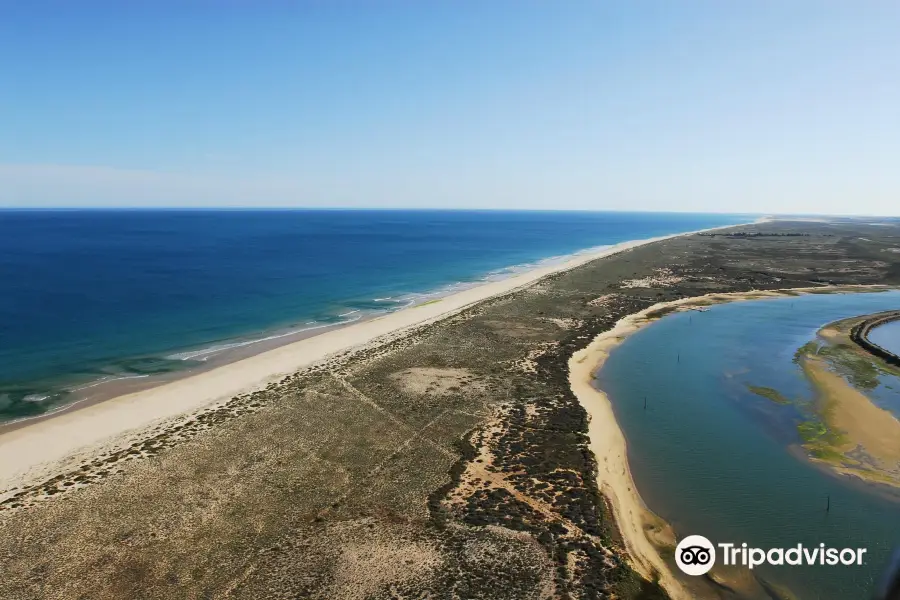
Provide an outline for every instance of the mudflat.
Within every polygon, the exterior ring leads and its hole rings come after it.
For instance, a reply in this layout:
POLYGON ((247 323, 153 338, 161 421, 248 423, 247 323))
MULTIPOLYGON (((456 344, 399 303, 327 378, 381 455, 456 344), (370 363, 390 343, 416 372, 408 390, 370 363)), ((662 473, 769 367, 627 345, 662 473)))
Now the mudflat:
MULTIPOLYGON (((709 294, 853 284, 900 284, 900 255, 885 250, 900 246, 900 227, 839 220, 827 223, 775 221, 655 242, 592 261, 462 309, 446 317, 290 373, 260 390, 239 395, 172 422, 153 425, 127 443, 11 493, 0 509, 0 598, 510 598, 665 598, 679 589, 664 551, 657 559, 634 562, 628 550, 648 545, 622 539, 648 533, 617 527, 597 479, 598 464, 587 412, 570 386, 569 367, 573 355, 625 317, 660 303, 709 294)), ((721 586, 692 590, 692 597, 742 597, 748 593, 721 586)), ((653 535, 648 552, 665 542, 653 535)))
POLYGON ((809 426, 806 447, 816 459, 826 463, 839 472, 854 475, 870 481, 900 487, 900 421, 889 411, 876 405, 863 391, 878 384, 878 374, 900 375, 900 368, 867 351, 852 340, 851 331, 856 325, 867 319, 865 315, 828 324, 817 332, 817 339, 797 350, 796 359, 817 392, 815 407, 819 423, 818 427, 809 426))

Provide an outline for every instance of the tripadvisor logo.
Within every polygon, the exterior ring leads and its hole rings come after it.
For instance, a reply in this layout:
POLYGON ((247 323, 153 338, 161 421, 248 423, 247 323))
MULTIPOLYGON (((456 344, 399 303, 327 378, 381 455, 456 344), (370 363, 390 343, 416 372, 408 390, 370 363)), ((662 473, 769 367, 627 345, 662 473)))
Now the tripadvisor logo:
POLYGON ((691 535, 681 540, 676 548, 675 557, 677 565, 685 574, 696 576, 702 575, 706 573, 714 566, 716 554, 715 548, 711 542, 706 538, 699 535, 691 535))
MULTIPOLYGON (((787 548, 773 548, 766 550, 749 546, 745 543, 738 545, 734 543, 719 543, 717 546, 720 552, 721 564, 728 566, 744 566, 751 569, 764 564, 777 566, 820 565, 834 566, 839 565, 862 565, 867 548, 831 548, 821 544, 811 547, 806 547, 802 544, 787 548)), ((692 535, 685 538, 677 545, 675 553, 676 564, 685 574, 695 576, 706 574, 716 563, 716 546, 705 537, 698 535, 692 535)))

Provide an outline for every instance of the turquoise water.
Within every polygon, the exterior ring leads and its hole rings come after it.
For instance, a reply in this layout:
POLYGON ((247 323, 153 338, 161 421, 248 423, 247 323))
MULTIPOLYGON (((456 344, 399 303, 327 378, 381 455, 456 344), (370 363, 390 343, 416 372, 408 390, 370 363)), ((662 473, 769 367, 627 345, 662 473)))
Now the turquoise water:
POLYGON ((535 262, 597 246, 753 220, 747 216, 683 214, 408 210, 66 210, 52 211, 0 210, 0 409, 0 422, 44 414, 70 402, 73 392, 109 380, 140 377, 189 368, 223 350, 290 331, 303 331, 356 320, 365 315, 399 309, 418 299, 504 275, 535 262))
MULTIPOLYGON (((825 544, 832 547, 867 547, 864 566, 760 567, 757 574, 770 581, 788 586, 803 599, 843 600, 867 598, 893 546, 900 545, 900 496, 832 475, 811 464, 798 450, 796 424, 804 418, 793 405, 780 405, 750 392, 746 385, 771 386, 791 398, 812 398, 812 389, 792 359, 796 349, 814 337, 818 327, 841 318, 900 307, 900 291, 874 294, 816 295, 718 305, 705 312, 675 313, 636 333, 614 351, 598 376, 598 385, 610 395, 618 419, 628 441, 629 458, 635 481, 648 506, 672 524, 680 538, 692 534, 704 535, 715 543, 734 542, 765 548, 825 544), (830 496, 830 512, 824 511, 830 496)), ((878 403, 900 416, 900 388, 887 379, 877 388, 878 403)))
POLYGON ((897 355, 900 355, 900 321, 893 321, 875 328, 869 332, 868 337, 872 342, 897 355))

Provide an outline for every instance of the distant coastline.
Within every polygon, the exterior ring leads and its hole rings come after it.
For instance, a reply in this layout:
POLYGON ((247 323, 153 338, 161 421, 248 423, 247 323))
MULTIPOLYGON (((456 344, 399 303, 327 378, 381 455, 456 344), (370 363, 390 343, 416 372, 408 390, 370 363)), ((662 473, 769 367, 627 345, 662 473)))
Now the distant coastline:
POLYGON ((631 248, 674 237, 689 235, 696 232, 688 232, 622 243, 591 252, 581 252, 564 261, 531 269, 500 280, 484 283, 444 297, 439 302, 427 303, 370 318, 268 349, 256 347, 250 355, 221 365, 210 364, 210 369, 165 382, 154 387, 141 388, 107 399, 83 403, 72 410, 56 413, 47 418, 22 423, 0 433, 0 438, 4 451, 0 456, 0 491, 0 501, 9 496, 11 490, 26 486, 98 452, 100 448, 126 445, 131 435, 154 425, 206 409, 240 394, 264 388, 302 369, 336 354, 351 352, 385 336, 401 336, 418 326, 438 320, 492 297, 521 289, 548 275, 571 269, 594 260, 631 248))
POLYGON ((0 431, 176 380, 300 340, 537 268, 562 262, 620 241, 623 233, 660 230, 674 233, 696 222, 739 220, 738 216, 527 213, 490 213, 455 211, 16 211, 0 222, 0 249, 15 258, 0 266, 0 277, 14 283, 0 302, 0 326, 7 334, 0 352, 0 431), (74 266, 66 256, 74 250, 82 259, 74 266))

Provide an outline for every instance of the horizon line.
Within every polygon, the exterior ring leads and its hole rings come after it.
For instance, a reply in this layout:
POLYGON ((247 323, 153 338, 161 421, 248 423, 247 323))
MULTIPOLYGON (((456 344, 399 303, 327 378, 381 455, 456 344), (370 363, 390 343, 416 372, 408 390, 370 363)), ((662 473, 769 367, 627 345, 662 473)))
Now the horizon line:
POLYGON ((124 206, 47 206, 33 207, 12 205, 0 207, 0 212, 194 212, 388 212, 392 211, 427 212, 470 212, 493 213, 592 213, 653 214, 694 215, 723 215, 766 217, 808 217, 900 219, 900 215, 857 213, 808 213, 778 212, 698 211, 636 209, 632 210, 614 209, 521 208, 460 208, 438 207, 393 207, 389 206, 363 207, 338 206, 332 207, 302 206, 124 206))
POLYGON ((662 214, 710 214, 767 215, 776 213, 757 212, 656 210, 640 209, 629 210, 621 209, 543 208, 494 208, 444 207, 405 207, 383 206, 362 207, 348 206, 226 206, 149 206, 145 205, 129 206, 109 206, 95 205, 73 206, 41 206, 35 207, 11 205, 7 206, 0 205, 0 211, 96 211, 100 210, 117 211, 318 211, 426 211, 461 212, 576 212, 593 213, 606 212, 662 214))

